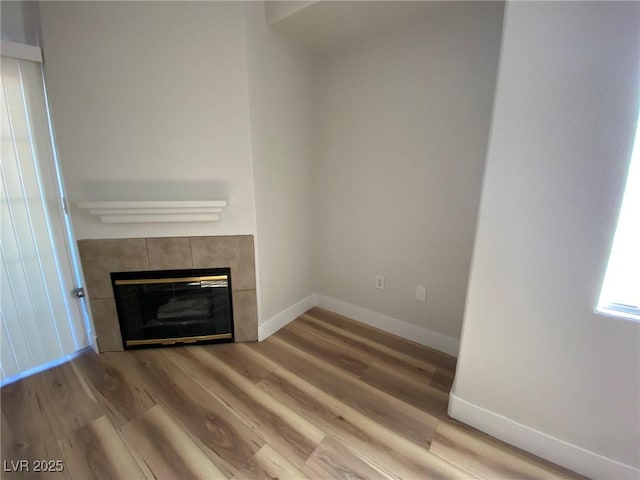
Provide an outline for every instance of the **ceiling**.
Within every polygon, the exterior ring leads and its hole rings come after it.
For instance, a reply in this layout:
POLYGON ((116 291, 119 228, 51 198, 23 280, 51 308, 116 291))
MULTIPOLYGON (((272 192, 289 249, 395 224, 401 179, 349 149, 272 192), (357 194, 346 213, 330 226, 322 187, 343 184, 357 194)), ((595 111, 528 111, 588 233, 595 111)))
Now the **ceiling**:
POLYGON ((326 53, 351 43, 363 40, 402 26, 421 21, 448 2, 430 1, 355 1, 351 0, 335 1, 320 0, 316 1, 268 1, 266 9, 267 21, 272 28, 295 40, 308 49, 316 53, 326 53))

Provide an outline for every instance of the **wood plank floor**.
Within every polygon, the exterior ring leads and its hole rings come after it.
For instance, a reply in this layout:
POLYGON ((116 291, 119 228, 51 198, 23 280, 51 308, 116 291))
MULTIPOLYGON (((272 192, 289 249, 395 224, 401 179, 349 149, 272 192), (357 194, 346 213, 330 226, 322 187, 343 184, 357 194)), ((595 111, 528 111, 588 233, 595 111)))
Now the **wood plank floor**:
POLYGON ((455 358, 315 307, 263 342, 152 349, 97 355, 88 351, 69 363, 8 385, 1 390, 3 478, 116 479, 279 479, 368 479, 493 478, 516 479, 580 478, 575 474, 505 444, 447 417, 448 395, 455 372, 455 358), (37 460, 63 460, 64 471, 33 473, 37 460), (18 460, 26 460, 29 471, 15 472, 18 460))

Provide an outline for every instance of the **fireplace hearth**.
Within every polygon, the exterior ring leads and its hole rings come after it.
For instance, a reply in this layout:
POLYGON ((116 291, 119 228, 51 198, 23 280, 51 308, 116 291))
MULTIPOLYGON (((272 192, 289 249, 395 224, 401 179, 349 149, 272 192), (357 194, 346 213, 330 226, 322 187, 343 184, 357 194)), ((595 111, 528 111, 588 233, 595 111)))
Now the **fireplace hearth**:
POLYGON ((111 277, 124 349, 183 344, 225 342, 234 342, 233 312, 232 305, 231 273, 229 268, 210 268, 204 269, 170 270, 127 272, 112 272, 111 277))

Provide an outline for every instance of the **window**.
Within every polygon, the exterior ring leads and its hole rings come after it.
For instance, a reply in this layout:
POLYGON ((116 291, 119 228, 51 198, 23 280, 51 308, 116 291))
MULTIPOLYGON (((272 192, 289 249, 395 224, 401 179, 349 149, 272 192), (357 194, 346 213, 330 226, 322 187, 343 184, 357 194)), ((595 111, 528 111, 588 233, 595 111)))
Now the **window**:
POLYGON ((639 119, 624 197, 612 248, 597 309, 601 313, 621 317, 640 322, 640 121, 639 119))

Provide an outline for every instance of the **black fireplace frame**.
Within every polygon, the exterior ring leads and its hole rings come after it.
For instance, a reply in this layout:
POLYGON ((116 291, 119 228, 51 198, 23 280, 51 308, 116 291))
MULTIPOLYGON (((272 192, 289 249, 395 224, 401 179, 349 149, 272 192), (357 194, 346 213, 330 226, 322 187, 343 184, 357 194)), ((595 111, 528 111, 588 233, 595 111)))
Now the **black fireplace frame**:
POLYGON ((110 272, 111 282, 115 300, 123 347, 125 350, 132 349, 151 348, 218 343, 227 343, 235 341, 234 316, 233 311, 231 271, 229 267, 217 267, 215 268, 181 269, 175 270, 153 270, 118 272, 110 272), (214 277, 223 275, 227 277, 227 288, 230 328, 229 334, 214 335, 207 335, 212 338, 193 340, 194 337, 185 337, 185 341, 175 337, 169 340, 163 339, 152 339, 139 344, 128 345, 132 340, 125 338, 125 332, 129 330, 125 324, 125 309, 116 286, 116 281, 172 279, 196 277, 214 277))

